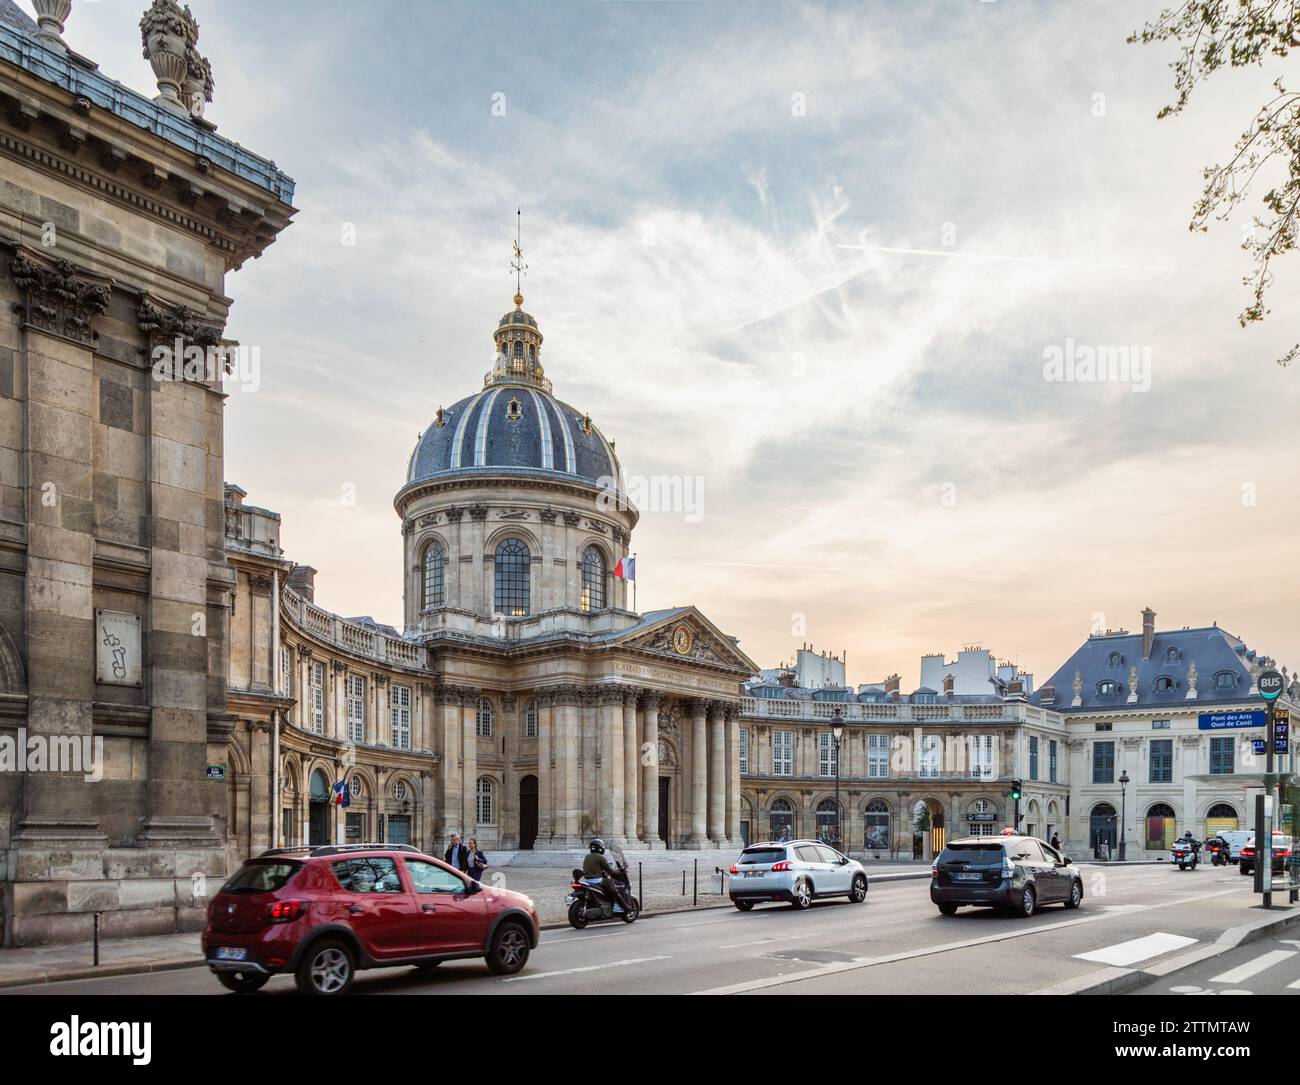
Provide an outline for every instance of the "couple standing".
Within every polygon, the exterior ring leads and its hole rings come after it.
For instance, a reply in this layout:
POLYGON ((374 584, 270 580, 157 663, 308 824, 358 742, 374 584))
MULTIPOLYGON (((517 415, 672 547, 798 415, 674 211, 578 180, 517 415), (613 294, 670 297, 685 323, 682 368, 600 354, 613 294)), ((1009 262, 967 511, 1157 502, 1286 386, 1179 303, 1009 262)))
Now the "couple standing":
POLYGON ((444 861, 458 870, 467 874, 476 881, 480 881, 488 865, 485 855, 478 847, 476 839, 470 838, 463 844, 458 834, 452 834, 449 847, 444 856, 444 861))

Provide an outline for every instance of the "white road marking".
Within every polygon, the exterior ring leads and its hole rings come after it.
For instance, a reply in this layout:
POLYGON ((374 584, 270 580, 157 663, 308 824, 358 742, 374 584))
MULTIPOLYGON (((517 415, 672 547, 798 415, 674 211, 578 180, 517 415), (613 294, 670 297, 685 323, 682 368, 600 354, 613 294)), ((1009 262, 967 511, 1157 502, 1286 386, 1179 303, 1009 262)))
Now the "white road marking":
POLYGON ((805 938, 824 933, 820 931, 811 932, 791 934, 784 934, 777 937, 763 938, 747 941, 721 945, 713 948, 720 949, 731 949, 770 944, 776 942, 782 943, 805 938))
POLYGON ((1300 980, 1297 980, 1287 985, 1287 989, 1300 989, 1300 980))
POLYGON ((1296 951, 1288 950, 1278 950, 1268 952, 1253 960, 1210 979, 1209 983, 1238 984, 1277 964, 1296 956, 1296 951))
POLYGON ((654 956, 642 958, 633 958, 599 964, 545 972, 529 973, 505 978, 502 982, 513 982, 538 979, 545 979, 559 976, 590 972, 612 968, 655 962, 671 959, 667 956, 654 956))
POLYGON ((1090 952, 1072 955, 1076 958, 1114 966, 1127 966, 1176 949, 1180 949, 1195 944, 1198 939, 1159 932, 1151 935, 1090 952))

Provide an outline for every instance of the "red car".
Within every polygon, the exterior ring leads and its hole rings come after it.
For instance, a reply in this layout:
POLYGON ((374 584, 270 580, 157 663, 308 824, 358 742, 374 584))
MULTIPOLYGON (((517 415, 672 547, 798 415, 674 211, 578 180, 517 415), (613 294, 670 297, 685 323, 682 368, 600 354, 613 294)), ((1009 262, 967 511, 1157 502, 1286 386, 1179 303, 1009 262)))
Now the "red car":
POLYGON ((408 845, 373 844, 272 849, 244 863, 209 904, 202 944, 207 963, 225 988, 242 994, 257 991, 276 973, 294 973, 300 993, 335 996, 348 990, 357 970, 410 965, 428 971, 448 959, 483 957, 493 973, 509 974, 521 971, 539 940, 540 923, 532 900, 521 894, 484 885, 408 845))

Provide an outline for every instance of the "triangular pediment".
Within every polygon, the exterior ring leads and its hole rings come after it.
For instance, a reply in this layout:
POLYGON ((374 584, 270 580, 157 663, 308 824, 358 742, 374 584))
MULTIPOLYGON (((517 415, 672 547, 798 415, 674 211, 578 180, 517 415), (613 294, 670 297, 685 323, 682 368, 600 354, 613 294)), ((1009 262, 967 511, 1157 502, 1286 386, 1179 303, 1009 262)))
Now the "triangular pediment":
POLYGON ((757 672, 757 666, 724 634, 694 607, 682 607, 666 612, 662 616, 646 615, 643 622, 625 631, 616 641, 620 645, 681 663, 697 663, 724 667, 747 677, 757 672))

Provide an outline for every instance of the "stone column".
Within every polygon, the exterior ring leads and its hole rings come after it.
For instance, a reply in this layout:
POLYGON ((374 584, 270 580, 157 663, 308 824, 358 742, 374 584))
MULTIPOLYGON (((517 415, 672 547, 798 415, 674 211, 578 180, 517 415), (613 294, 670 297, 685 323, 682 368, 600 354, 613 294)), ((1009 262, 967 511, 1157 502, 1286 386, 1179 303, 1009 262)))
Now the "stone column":
POLYGON ((570 849, 582 846, 581 811, 581 782, 579 712, 581 692, 578 686, 565 684, 555 688, 553 716, 554 723, 553 750, 556 767, 552 783, 554 832, 551 846, 557 849, 570 849))
POLYGON ((732 847, 737 848, 741 847, 741 835, 740 831, 741 811, 740 736, 740 723, 738 705, 728 703, 725 709, 725 725, 727 733, 726 770, 727 789, 726 804, 726 819, 727 835, 732 847))
POLYGON ((638 818, 638 801, 640 766, 640 750, 637 706, 638 690, 626 690, 623 706, 623 768, 624 772, 623 799, 623 833, 628 846, 639 847, 638 818))
MULTIPOLYGON (((461 764, 462 758, 461 723, 461 690, 454 686, 439 686, 434 694, 437 704, 438 736, 436 749, 441 758, 439 767, 441 799, 440 834, 439 847, 445 847, 445 842, 452 832, 461 832, 462 790, 461 764)), ((376 675, 376 685, 380 681, 376 675)))
POLYGON ((661 695, 655 692, 646 692, 642 698, 644 717, 644 743, 646 752, 645 763, 642 767, 643 775, 642 829, 641 837, 649 849, 661 849, 666 846, 659 833, 659 771, 658 752, 659 716, 663 702, 661 695))
POLYGON ((708 757, 707 718, 708 702, 704 700, 691 701, 692 719, 691 787, 691 831, 687 841, 689 847, 698 849, 707 847, 708 757))
POLYGON ((476 716, 481 690, 473 688, 463 690, 461 705, 461 722, 460 741, 462 753, 462 766, 461 783, 462 791, 461 822, 464 834, 475 835, 477 819, 476 801, 477 757, 476 716))
POLYGON ((275 812, 271 810, 270 777, 272 769, 272 759, 269 721, 249 721, 250 758, 251 772, 250 786, 249 841, 250 853, 254 855, 273 846, 274 832, 273 817, 275 812))
POLYGON ((624 830, 624 770, 623 709, 626 691, 622 686, 603 686, 599 692, 599 764, 596 775, 598 831, 607 841, 623 845, 627 839, 624 830))
POLYGON ((537 750, 538 805, 537 824, 537 838, 533 848, 543 850, 552 847, 551 839, 554 834, 552 786, 553 698, 551 691, 542 689, 535 694, 538 717, 537 750))
POLYGON ((497 807, 497 831, 496 846, 507 850, 518 849, 520 825, 519 794, 517 774, 514 764, 519 749, 522 726, 518 709, 519 701, 513 692, 505 692, 500 698, 499 726, 494 728, 493 740, 501 751, 501 791, 497 807))
POLYGON ((722 702, 712 701, 708 709, 709 723, 708 804, 708 833, 711 841, 721 847, 726 846, 726 784, 727 780, 725 707, 722 702))

